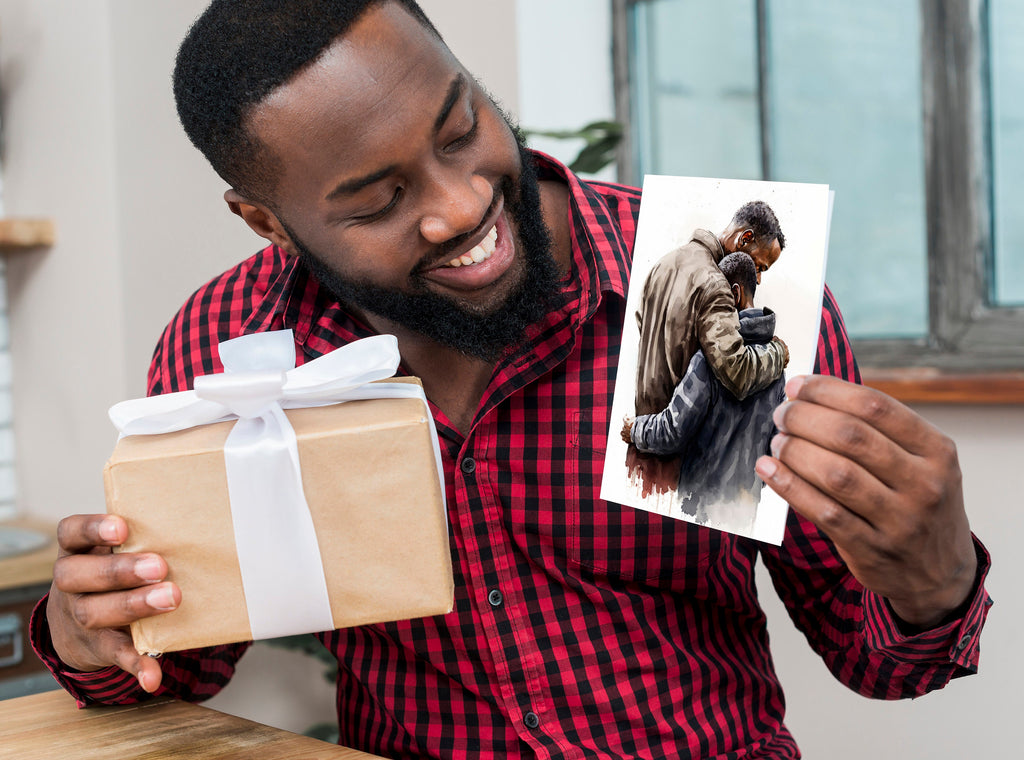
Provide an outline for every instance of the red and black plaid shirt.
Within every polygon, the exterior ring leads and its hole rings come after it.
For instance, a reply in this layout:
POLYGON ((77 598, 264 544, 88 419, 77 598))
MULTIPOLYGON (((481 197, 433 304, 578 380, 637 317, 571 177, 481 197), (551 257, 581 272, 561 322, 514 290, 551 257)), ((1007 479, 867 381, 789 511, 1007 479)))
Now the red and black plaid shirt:
MULTIPOLYGON (((838 679, 867 696, 890 698, 920 695, 977 668, 977 638, 989 601, 980 584, 964 616, 931 632, 905 637, 884 601, 852 579, 832 546, 813 526, 792 512, 781 549, 599 499, 599 489, 640 193, 617 185, 581 183, 557 164, 539 156, 541 176, 569 182, 573 267, 568 304, 549 317, 526 348, 500 362, 465 437, 435 408, 445 467, 456 589, 454 612, 445 616, 321 633, 319 639, 339 660, 337 694, 342 743, 386 756, 690 757, 799 756, 783 721, 783 698, 769 652, 765 621, 754 590, 754 564, 760 553, 790 614, 838 679)), ((283 251, 271 246, 197 291, 169 326, 154 355, 149 388, 153 394, 190 388, 193 376, 219 371, 216 344, 243 333, 291 327, 301 362, 369 334, 283 251)), ((164 693, 195 700, 214 694, 229 678, 246 644, 164 656, 164 693)), ((85 675, 66 671, 52 654, 41 614, 37 613, 35 639, 62 684, 82 701, 127 702, 144 697, 131 677, 113 668, 85 675)), ((832 294, 826 293, 818 357, 819 371, 853 380, 859 375, 832 294)))

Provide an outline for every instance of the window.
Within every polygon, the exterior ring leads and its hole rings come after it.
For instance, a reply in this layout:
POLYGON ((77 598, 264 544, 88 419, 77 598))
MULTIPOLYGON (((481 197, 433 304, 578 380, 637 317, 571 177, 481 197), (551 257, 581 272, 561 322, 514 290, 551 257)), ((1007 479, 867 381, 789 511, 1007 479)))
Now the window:
POLYGON ((631 125, 619 168, 623 180, 636 181, 646 172, 829 183, 836 191, 827 278, 841 304, 862 365, 874 367, 931 367, 953 372, 1024 369, 1024 246, 1011 239, 1024 223, 1024 104, 1015 95, 1024 88, 1024 47, 1024 7, 1006 0, 940 0, 916 3, 866 0, 856 3, 811 3, 797 0, 614 0, 616 81, 620 84, 618 118, 631 125))

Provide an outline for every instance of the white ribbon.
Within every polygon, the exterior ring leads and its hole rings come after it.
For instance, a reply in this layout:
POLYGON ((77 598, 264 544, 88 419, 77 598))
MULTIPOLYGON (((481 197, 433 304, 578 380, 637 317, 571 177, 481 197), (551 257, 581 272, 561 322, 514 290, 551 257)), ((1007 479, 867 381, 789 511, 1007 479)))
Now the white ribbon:
MULTIPOLYGON (((195 377, 194 390, 125 401, 110 408, 110 418, 122 435, 159 434, 222 421, 237 419, 226 441, 224 453, 234 534, 252 636, 256 639, 334 629, 321 556, 303 489, 295 434, 282 409, 320 406, 356 399, 393 398, 425 398, 420 385, 400 383, 369 383, 393 376, 400 359, 395 336, 383 335, 356 341, 296 368, 292 330, 250 334, 220 344, 219 350, 225 373, 195 377)), ((427 414, 442 490, 444 482, 432 415, 427 414)))

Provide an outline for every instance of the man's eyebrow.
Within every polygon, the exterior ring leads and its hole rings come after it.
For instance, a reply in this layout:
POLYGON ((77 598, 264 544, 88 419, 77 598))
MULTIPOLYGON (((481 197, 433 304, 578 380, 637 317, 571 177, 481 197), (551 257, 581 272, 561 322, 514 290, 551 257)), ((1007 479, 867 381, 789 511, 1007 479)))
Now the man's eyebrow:
POLYGON ((367 175, 344 181, 339 184, 326 196, 326 200, 332 201, 344 195, 353 195, 368 186, 380 181, 396 171, 396 167, 392 165, 367 175))
POLYGON ((446 97, 435 121, 433 129, 435 134, 439 132, 448 118, 452 110, 461 96, 466 85, 466 80, 464 75, 459 73, 450 84, 446 97))

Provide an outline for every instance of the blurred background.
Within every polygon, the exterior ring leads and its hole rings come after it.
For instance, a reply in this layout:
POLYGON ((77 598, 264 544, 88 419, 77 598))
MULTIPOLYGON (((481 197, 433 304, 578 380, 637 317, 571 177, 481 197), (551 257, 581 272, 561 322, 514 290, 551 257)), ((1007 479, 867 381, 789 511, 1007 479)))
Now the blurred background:
MULTIPOLYGON (((777 665, 788 697, 788 723, 808 757, 859 758, 871 755, 946 758, 1002 754, 1017 744, 1017 685, 1024 673, 1023 559, 1013 547, 1024 526, 1019 477, 1012 475, 1024 459, 1024 250, 1013 233, 1024 223, 1024 106, 1017 95, 1024 86, 1024 5, 1007 0, 823 3, 802 0, 420 0, 456 54, 529 131, 574 132, 593 122, 614 122, 624 135, 597 176, 639 184, 644 173, 822 182, 837 190, 827 279, 843 308, 863 366, 899 379, 908 399, 919 399, 938 370, 970 375, 952 402, 911 404, 958 443, 972 525, 995 557, 988 587, 997 602, 982 640, 981 673, 917 701, 888 704, 870 702, 837 685, 792 626, 765 577, 761 579, 777 665)), ((150 353, 164 324, 194 288, 263 245, 220 199, 225 186, 188 142, 176 121, 169 77, 177 45, 205 0, 0 0, 2 214, 51 220, 58 236, 51 246, 5 246, 0 259, 0 518, 54 522, 69 513, 103 511, 101 468, 116 439, 105 412, 116 401, 143 394, 150 353)), ((243 660, 238 677, 210 706, 293 730, 333 717, 333 690, 312 658, 258 644, 243 660)), ((532 144, 569 162, 584 148, 584 140, 534 136, 532 144)))

